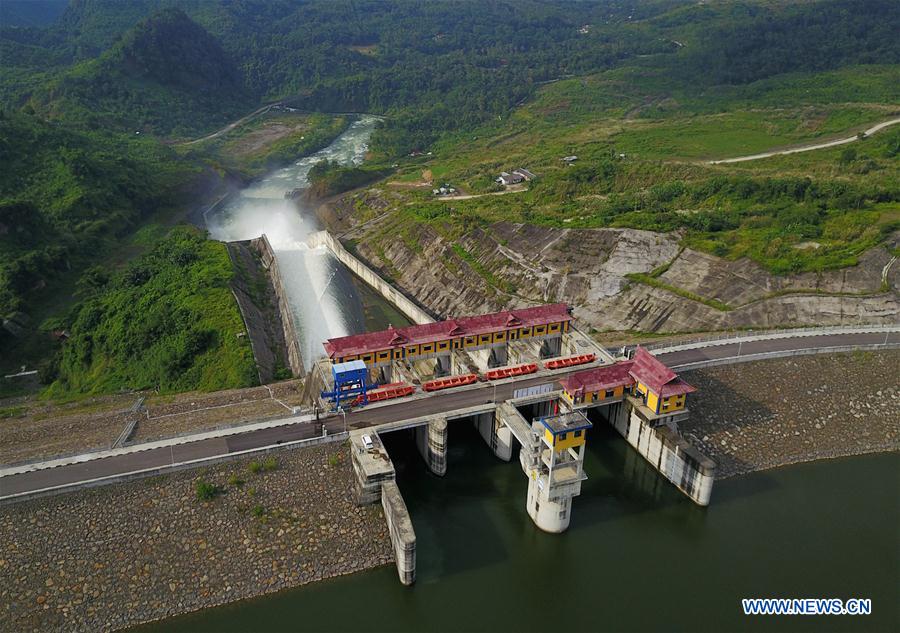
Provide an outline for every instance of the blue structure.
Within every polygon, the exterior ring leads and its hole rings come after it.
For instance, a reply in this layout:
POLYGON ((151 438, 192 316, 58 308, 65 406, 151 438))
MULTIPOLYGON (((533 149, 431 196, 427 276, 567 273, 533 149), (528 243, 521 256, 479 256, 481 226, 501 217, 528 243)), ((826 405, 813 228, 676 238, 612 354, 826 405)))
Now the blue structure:
POLYGON ((369 386, 367 383, 368 373, 365 362, 361 360, 355 360, 332 365, 333 385, 333 391, 321 391, 322 398, 331 399, 336 409, 340 407, 341 398, 348 398, 361 394, 363 403, 367 402, 367 390, 369 386))

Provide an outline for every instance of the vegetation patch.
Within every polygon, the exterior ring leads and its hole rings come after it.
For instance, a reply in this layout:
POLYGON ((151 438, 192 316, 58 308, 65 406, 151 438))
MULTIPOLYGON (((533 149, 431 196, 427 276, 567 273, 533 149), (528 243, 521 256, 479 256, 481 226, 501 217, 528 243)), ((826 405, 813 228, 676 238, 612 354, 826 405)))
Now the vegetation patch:
POLYGON ((58 358, 58 376, 47 392, 54 397, 116 392, 123 390, 153 389, 161 393, 194 390, 208 391, 254 385, 258 380, 252 353, 230 286, 233 270, 224 244, 207 240, 197 230, 181 227, 176 229, 150 253, 134 261, 121 272, 111 276, 97 274, 85 288, 91 295, 60 325, 68 328, 70 335, 58 358))
POLYGON ((625 275, 628 280, 632 281, 668 291, 687 299, 701 303, 720 311, 728 311, 732 309, 729 305, 718 300, 705 298, 683 289, 666 283, 657 278, 647 274, 639 273, 630 273, 625 275))
POLYGON ((256 460, 250 462, 247 469, 253 474, 258 474, 275 470, 278 468, 278 460, 274 457, 268 457, 260 461, 256 460))
POLYGON ((211 501, 221 494, 222 494, 223 490, 220 486, 209 482, 201 478, 195 481, 194 487, 195 491, 195 495, 198 501, 207 502, 211 501))
POLYGON ((310 183, 310 194, 319 197, 328 197, 370 184, 385 177, 390 173, 389 169, 365 167, 343 167, 338 162, 324 160, 318 163, 312 167, 308 175, 310 183))

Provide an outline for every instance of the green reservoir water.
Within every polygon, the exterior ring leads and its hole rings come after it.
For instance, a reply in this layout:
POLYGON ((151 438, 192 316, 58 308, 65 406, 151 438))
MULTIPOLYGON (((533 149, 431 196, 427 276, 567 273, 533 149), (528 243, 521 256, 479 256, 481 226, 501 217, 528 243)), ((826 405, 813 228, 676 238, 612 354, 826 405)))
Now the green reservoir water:
POLYGON ((449 469, 445 479, 428 474, 406 431, 385 437, 417 532, 418 580, 413 587, 401 587, 393 566, 315 584, 158 623, 142 630, 164 632, 211 631, 600 631, 688 630, 693 631, 900 631, 898 608, 900 541, 900 454, 882 454, 807 464, 717 482, 710 508, 701 510, 663 480, 616 434, 603 424, 591 431, 585 469, 589 476, 581 496, 574 500, 571 528, 561 536, 541 533, 525 512, 526 480, 517 462, 500 463, 469 424, 450 424, 449 469), (874 602, 871 616, 744 617, 739 606, 741 597, 867 597, 874 602))

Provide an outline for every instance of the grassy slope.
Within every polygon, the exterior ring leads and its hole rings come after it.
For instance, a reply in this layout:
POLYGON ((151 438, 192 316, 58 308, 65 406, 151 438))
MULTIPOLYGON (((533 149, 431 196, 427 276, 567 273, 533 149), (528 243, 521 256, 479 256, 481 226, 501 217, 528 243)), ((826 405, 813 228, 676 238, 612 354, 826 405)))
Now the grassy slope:
POLYGON ((897 152, 900 131, 886 131, 851 148, 839 148, 733 165, 710 166, 705 161, 850 133, 900 111, 900 91, 897 66, 851 67, 832 72, 783 75, 747 85, 712 87, 699 94, 652 69, 652 59, 641 64, 590 77, 567 80, 548 85, 533 99, 506 119, 468 135, 449 138, 434 147, 435 158, 403 164, 396 180, 418 180, 423 170, 431 170, 436 181, 449 182, 474 193, 496 190, 492 180, 500 170, 523 166, 541 175, 527 193, 485 197, 451 203, 432 201, 426 191, 404 193, 416 203, 403 211, 411 222, 429 222, 452 238, 474 223, 504 219, 568 227, 626 226, 664 230, 686 227, 688 245, 728 257, 749 256, 776 273, 853 265, 859 253, 879 242, 900 220, 897 190, 900 174, 897 152), (798 183, 811 192, 800 196, 778 193, 740 193, 748 180, 756 190, 767 190, 775 180, 789 190, 798 183), (581 157, 576 167, 565 168, 558 159, 571 153, 581 157), (795 245, 812 240, 821 245, 818 249, 796 249, 795 245))
POLYGON ((280 111, 270 111, 220 136, 201 143, 180 146, 179 152, 202 158, 214 165, 255 176, 299 157, 310 154, 326 146, 345 130, 350 122, 348 117, 330 115, 280 111))

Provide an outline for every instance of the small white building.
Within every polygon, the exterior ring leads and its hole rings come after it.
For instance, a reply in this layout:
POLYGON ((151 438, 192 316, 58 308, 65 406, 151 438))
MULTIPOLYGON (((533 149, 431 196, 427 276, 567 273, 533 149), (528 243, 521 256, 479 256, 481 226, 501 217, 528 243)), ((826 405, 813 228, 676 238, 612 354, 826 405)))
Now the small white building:
POLYGON ((510 173, 503 171, 500 176, 494 181, 502 185, 507 186, 520 183, 524 181, 525 177, 520 174, 515 172, 510 173))

